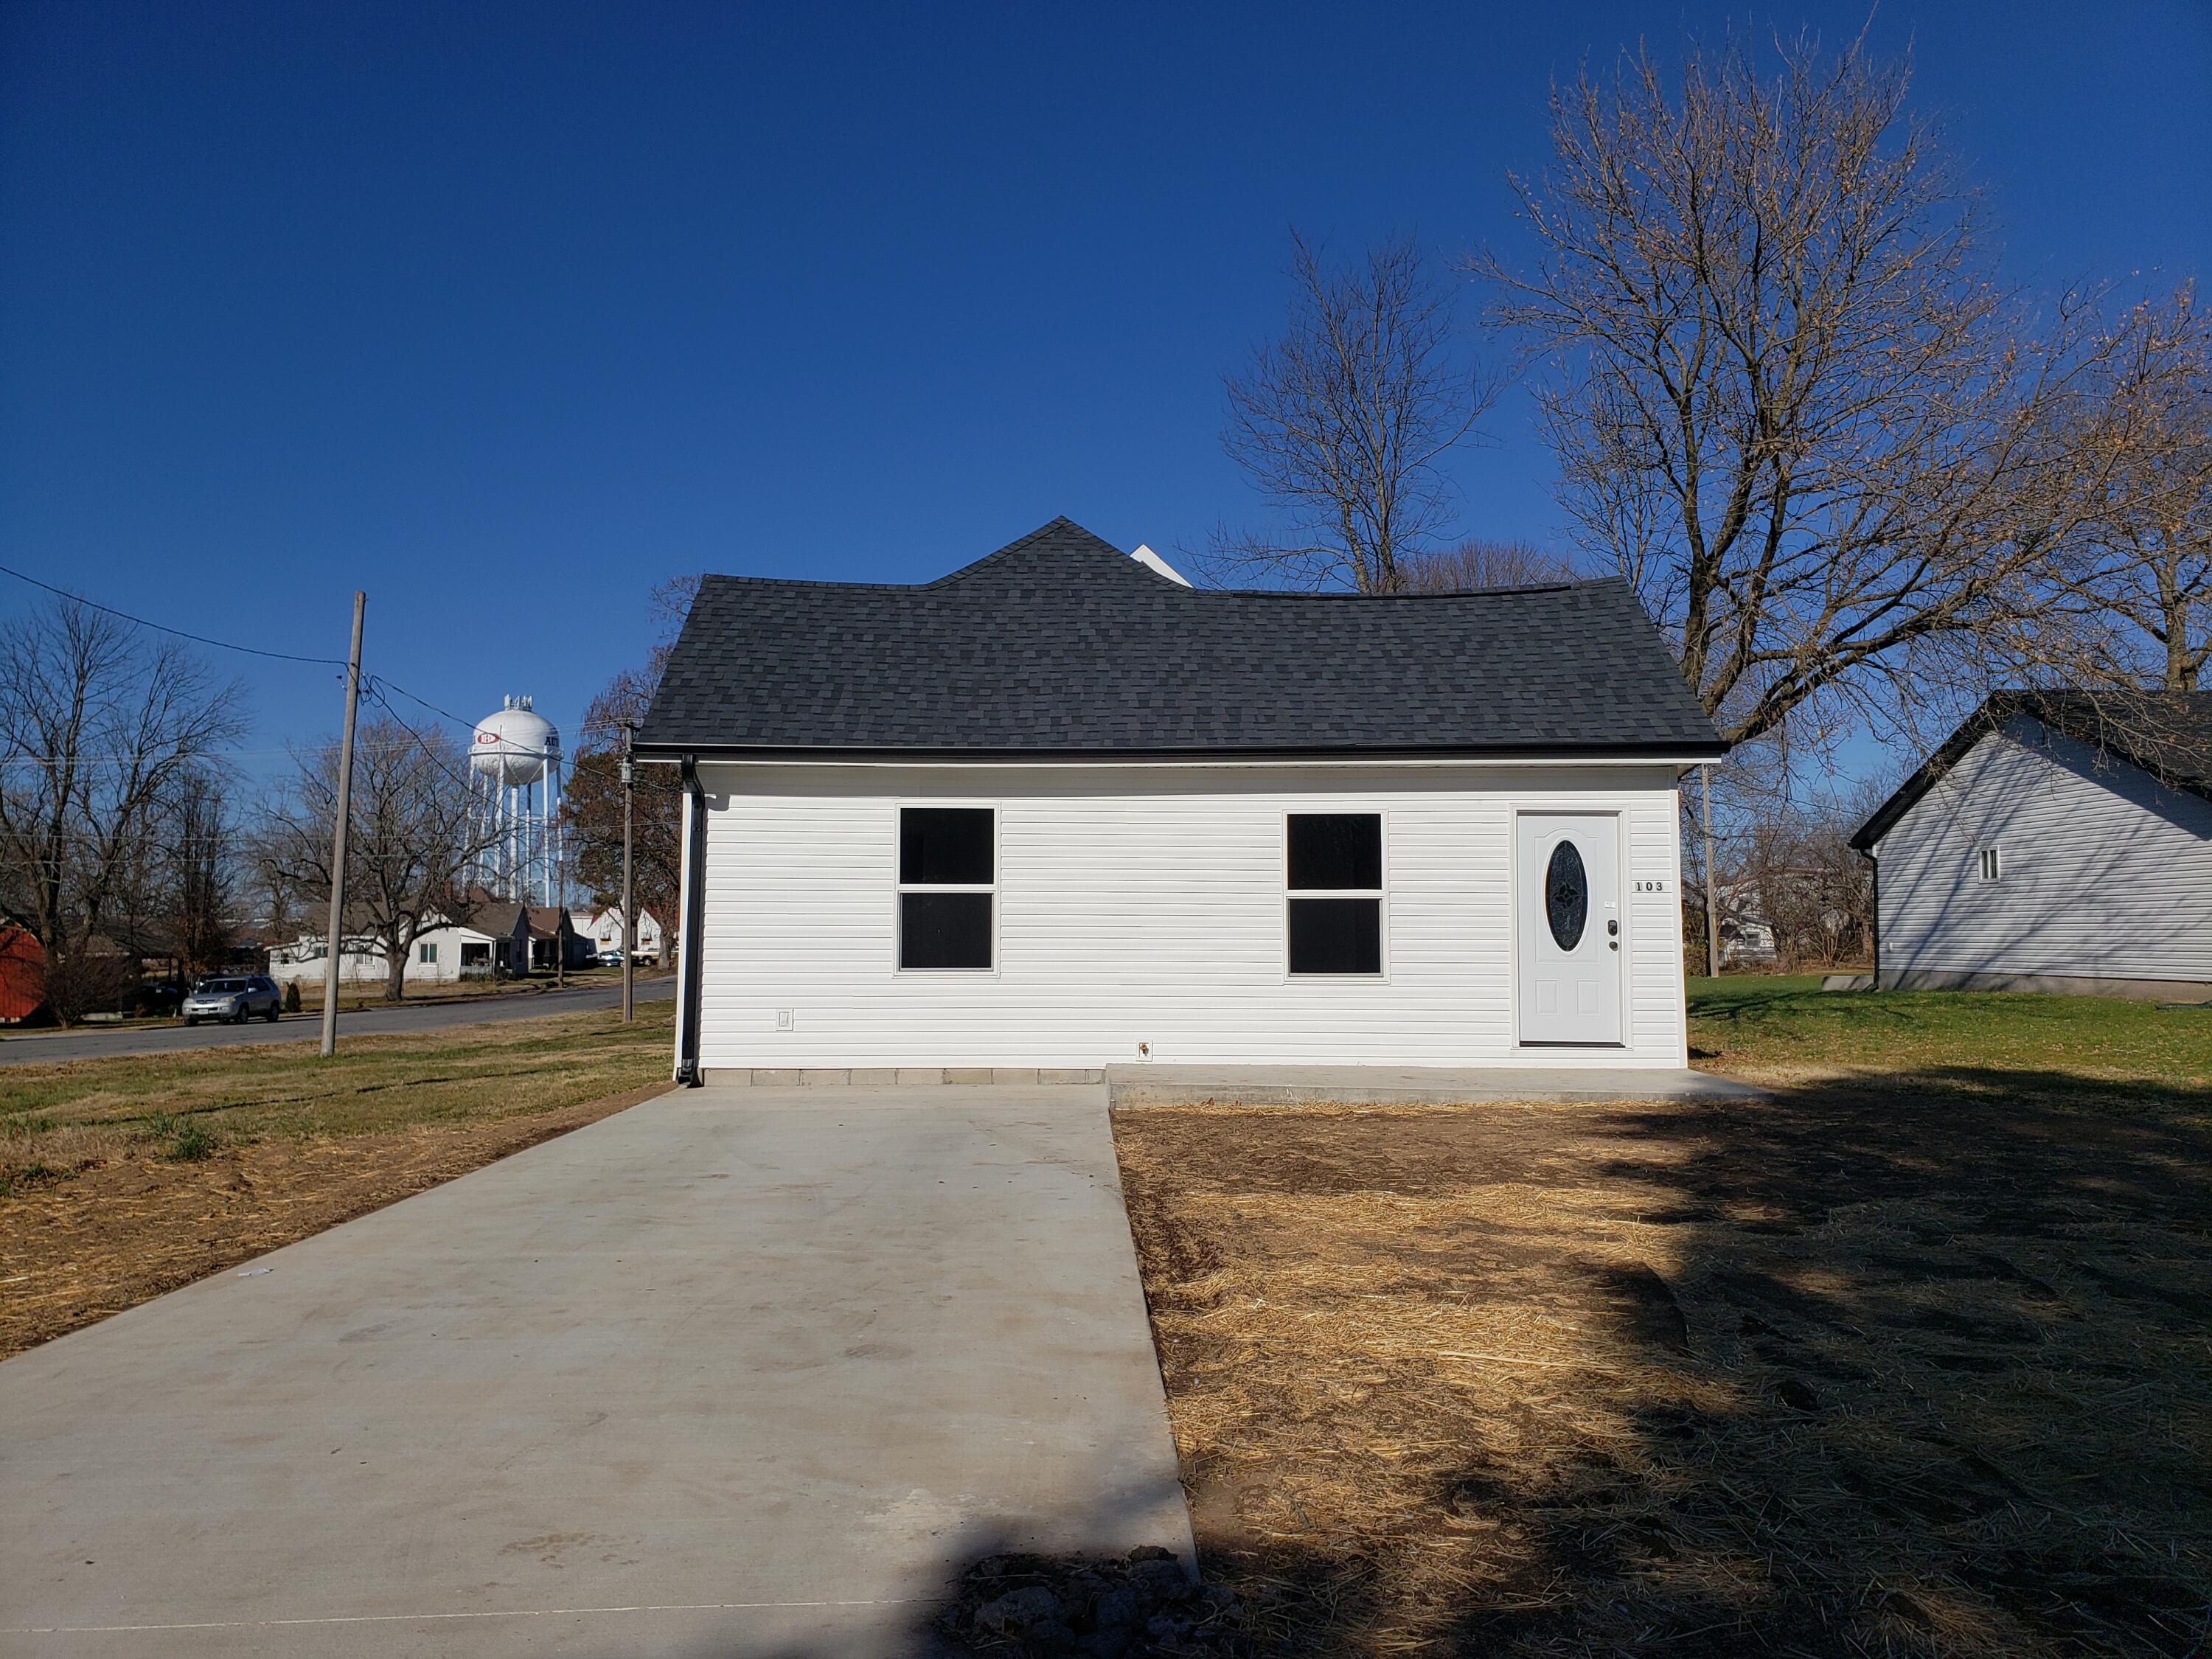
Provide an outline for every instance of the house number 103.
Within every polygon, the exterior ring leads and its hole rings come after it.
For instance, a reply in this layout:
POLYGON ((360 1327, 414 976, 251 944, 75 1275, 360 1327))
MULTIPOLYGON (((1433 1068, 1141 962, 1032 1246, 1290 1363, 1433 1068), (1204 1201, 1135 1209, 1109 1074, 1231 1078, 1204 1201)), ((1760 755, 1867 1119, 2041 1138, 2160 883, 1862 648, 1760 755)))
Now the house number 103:
POLYGON ((1662 878, 1636 880, 1632 884, 1632 890, 1640 893, 1659 893, 1666 891, 1666 882, 1662 878))

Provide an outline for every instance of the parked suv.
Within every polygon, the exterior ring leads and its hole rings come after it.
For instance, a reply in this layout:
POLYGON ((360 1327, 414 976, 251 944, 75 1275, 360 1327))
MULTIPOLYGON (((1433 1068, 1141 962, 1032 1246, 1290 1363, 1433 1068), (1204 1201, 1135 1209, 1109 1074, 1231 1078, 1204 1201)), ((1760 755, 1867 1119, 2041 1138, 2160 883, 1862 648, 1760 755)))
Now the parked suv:
POLYGON ((273 981, 262 975, 210 978, 198 982, 183 1002, 181 1012, 185 1025, 195 1026, 203 1019, 217 1019, 239 1024, 257 1014, 273 1024, 282 1017, 283 994, 273 981))

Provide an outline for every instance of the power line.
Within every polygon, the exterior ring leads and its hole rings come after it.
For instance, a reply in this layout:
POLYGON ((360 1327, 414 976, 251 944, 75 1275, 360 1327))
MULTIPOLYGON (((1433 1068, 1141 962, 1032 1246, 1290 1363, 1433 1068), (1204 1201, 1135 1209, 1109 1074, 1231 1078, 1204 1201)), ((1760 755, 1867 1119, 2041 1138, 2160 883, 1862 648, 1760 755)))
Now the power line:
MULTIPOLYGON (((479 722, 465 719, 432 702, 383 676, 370 674, 363 678, 373 687, 380 687, 397 692, 425 708, 459 726, 468 727, 472 732, 479 722)), ((378 701, 381 702, 395 720, 400 719, 396 711, 391 710, 389 702, 379 695, 378 701)))
MULTIPOLYGON (((428 740, 408 722, 392 704, 384 693, 377 677, 365 676, 364 689, 374 702, 413 739, 426 758, 441 771, 465 790, 471 788, 469 780, 454 772, 430 745, 428 740)), ((426 703, 425 707, 435 707, 426 703)))
MULTIPOLYGON (((274 651, 220 640, 152 621, 63 588, 1 563, 0 572, 68 600, 138 626, 216 648, 269 659, 346 670, 349 665, 343 660, 274 651)), ((456 714, 383 675, 363 673, 362 688, 429 754, 427 744, 392 704, 383 692, 392 691, 450 722, 474 732, 480 722, 456 714)), ((623 729, 629 722, 586 720, 580 725, 579 736, 601 732, 612 732, 623 729)), ((290 751, 261 750, 210 755, 209 758, 266 758, 290 751)), ((69 764, 23 756, 0 761, 0 764, 69 764)), ((115 763, 134 757, 100 757, 115 763)), ((550 751, 538 757, 551 759, 550 751)))
MULTIPOLYGON (((81 754, 56 757, 24 754, 0 757, 0 769, 13 766, 40 767, 50 769, 78 766, 148 764, 170 764, 167 758, 125 754, 81 754)), ((297 757, 299 751, 293 749, 270 749, 264 750, 212 750, 199 751, 189 757, 191 763, 297 757)))
POLYGON ((343 671, 349 665, 343 660, 268 650, 210 638, 149 620, 88 599, 0 563, 0 572, 62 598, 137 625, 216 648, 271 659, 332 667, 343 671))

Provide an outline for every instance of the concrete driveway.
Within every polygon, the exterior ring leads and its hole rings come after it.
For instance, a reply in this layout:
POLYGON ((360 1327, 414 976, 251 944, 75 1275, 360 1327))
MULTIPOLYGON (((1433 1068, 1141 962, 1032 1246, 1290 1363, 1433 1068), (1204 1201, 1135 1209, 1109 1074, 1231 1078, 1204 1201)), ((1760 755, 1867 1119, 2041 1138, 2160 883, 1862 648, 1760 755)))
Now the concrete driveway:
POLYGON ((37 1655, 827 1655, 922 1653, 929 1599, 968 1560, 999 1550, 1191 1549, 1100 1087, 943 1087, 673 1093, 0 1364, 0 1653, 37 1655))
MULTIPOLYGON (((180 1023, 110 1030, 81 1028, 69 1031, 13 1033, 0 1040, 0 1066, 170 1052, 188 1048, 319 1041, 319 1014, 291 1015, 274 1024, 258 1022, 234 1026, 214 1024, 187 1028, 180 1023)), ((340 1010, 339 1037, 399 1034, 618 1007, 620 986, 594 985, 385 1007, 340 1010)), ((637 980, 633 996, 641 1002, 673 997, 674 975, 637 980)))

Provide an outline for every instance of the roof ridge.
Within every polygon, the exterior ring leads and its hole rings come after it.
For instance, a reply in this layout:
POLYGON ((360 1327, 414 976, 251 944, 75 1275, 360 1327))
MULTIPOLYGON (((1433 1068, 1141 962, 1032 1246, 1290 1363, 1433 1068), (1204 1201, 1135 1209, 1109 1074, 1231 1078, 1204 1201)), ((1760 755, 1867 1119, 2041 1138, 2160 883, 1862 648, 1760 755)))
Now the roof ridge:
POLYGON ((983 556, 930 581, 911 585, 918 589, 937 589, 954 585, 1001 562, 1032 550, 1048 538, 1072 532, 1097 546, 1061 551, 1107 552, 1126 560, 1128 555, 1065 515, 1058 515, 1048 523, 983 556))

